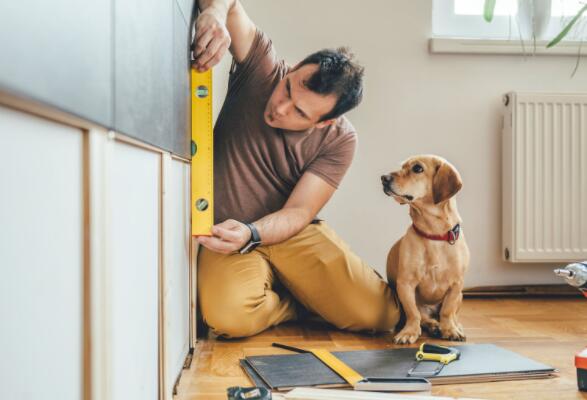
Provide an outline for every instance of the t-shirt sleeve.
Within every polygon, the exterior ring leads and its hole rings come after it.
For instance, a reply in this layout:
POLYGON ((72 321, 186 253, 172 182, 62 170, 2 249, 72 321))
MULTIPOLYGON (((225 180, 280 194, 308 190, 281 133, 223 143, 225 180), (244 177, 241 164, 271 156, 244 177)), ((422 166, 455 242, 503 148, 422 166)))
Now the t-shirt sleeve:
POLYGON ((338 188, 352 161, 357 147, 357 137, 355 132, 349 132, 338 138, 328 145, 307 167, 306 172, 309 172, 321 178, 335 188, 338 188))
POLYGON ((239 63, 233 57, 232 65, 230 71, 228 90, 231 91, 248 82, 254 82, 257 86, 269 80, 274 74, 280 61, 277 58, 272 42, 261 30, 257 28, 253 42, 246 57, 239 63))

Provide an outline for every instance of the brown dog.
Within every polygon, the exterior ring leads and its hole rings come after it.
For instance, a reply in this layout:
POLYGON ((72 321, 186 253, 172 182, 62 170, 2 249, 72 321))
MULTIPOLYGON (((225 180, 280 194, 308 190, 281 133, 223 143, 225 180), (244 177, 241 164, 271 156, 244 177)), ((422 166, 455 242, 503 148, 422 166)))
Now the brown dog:
POLYGON ((401 169, 381 177, 384 192, 401 204, 409 204, 411 218, 413 223, 402 238, 396 242, 389 252, 387 260, 387 273, 390 284, 395 286, 406 315, 406 322, 403 328, 394 338, 395 343, 414 343, 421 334, 421 328, 425 329, 433 336, 438 336, 450 340, 466 340, 462 325, 456 319, 461 304, 464 275, 469 263, 469 251, 460 227, 461 219, 458 213, 454 196, 462 188, 462 182, 458 171, 444 159, 433 155, 414 156, 404 162, 401 169))

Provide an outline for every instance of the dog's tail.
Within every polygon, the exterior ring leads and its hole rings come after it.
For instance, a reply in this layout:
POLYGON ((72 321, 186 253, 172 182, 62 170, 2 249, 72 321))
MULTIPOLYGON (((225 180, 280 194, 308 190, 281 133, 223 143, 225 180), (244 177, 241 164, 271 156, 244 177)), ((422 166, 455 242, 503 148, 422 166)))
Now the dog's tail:
POLYGON ((387 283, 391 290, 393 294, 396 305, 396 306, 400 311, 400 317, 398 322, 395 327, 394 332, 398 332, 405 326, 406 320, 406 315, 398 295, 397 290, 395 283, 396 282, 390 281, 387 282, 387 283))

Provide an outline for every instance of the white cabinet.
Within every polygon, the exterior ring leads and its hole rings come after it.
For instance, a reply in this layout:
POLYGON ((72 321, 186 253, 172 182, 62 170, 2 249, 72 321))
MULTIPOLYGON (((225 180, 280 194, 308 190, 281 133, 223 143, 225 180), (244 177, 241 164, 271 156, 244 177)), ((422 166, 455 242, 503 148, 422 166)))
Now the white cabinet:
POLYGON ((160 258, 160 171, 161 155, 122 143, 115 143, 108 158, 107 173, 109 185, 107 203, 107 258, 111 281, 110 316, 111 364, 109 369, 111 382, 111 400, 145 399, 158 399, 158 302, 160 258))
POLYGON ((77 400, 82 398, 83 354, 83 282, 84 276, 83 243, 83 177, 82 173, 83 133, 79 130, 6 108, 0 107, 0 243, 0 399, 44 399, 77 400))
POLYGON ((163 298, 164 309, 163 320, 165 349, 164 347, 165 368, 164 391, 166 400, 171 400, 173 387, 181 370, 190 346, 189 339, 189 320, 190 306, 189 289, 190 243, 191 239, 190 224, 190 165, 166 155, 163 158, 163 247, 164 251, 163 298))
POLYGON ((0 106, 0 302, 0 399, 41 400, 170 400, 173 387, 190 347, 190 275, 190 164, 166 152, 91 126, 80 129, 0 106))

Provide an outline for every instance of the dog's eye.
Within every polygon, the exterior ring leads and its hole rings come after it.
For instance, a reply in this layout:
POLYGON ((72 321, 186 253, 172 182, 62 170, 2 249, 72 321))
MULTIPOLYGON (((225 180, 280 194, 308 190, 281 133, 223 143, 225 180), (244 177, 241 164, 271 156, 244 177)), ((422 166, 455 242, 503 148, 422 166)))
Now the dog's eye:
POLYGON ((419 174, 417 173, 422 173, 424 171, 423 167, 419 164, 416 164, 412 166, 412 170, 413 172, 419 174))

